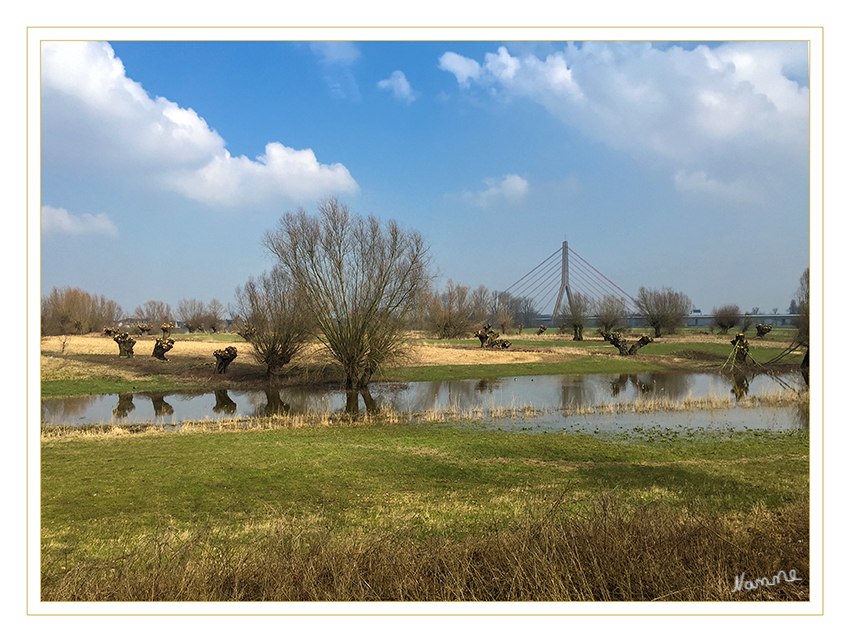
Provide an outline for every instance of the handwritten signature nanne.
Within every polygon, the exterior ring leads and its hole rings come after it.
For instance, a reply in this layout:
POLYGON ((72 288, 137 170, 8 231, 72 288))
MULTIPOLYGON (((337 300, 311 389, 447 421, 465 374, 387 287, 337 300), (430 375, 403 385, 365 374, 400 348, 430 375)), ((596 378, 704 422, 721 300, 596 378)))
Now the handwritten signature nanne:
POLYGON ((784 570, 780 570, 770 581, 767 577, 757 578, 754 580, 744 580, 745 572, 735 578, 735 586, 731 592, 734 593, 741 590, 746 590, 751 591, 766 586, 774 586, 782 581, 789 582, 801 581, 804 579, 797 576, 795 569, 791 569, 787 574, 784 570))

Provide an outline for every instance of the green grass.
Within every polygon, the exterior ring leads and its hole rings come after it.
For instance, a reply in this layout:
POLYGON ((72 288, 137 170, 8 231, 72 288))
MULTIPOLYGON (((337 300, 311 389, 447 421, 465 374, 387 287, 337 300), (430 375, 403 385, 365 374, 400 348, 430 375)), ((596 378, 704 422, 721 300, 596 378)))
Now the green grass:
POLYGON ((348 426, 221 433, 160 433, 123 437, 45 441, 42 445, 42 526, 51 543, 86 550, 91 542, 167 524, 179 529, 195 529, 200 524, 224 528, 238 527, 244 520, 320 514, 336 527, 356 528, 392 505, 402 515, 428 511, 434 519, 421 521, 422 532, 466 525, 510 513, 525 492, 544 497, 567 486, 576 501, 610 491, 629 502, 664 501, 681 508, 697 503, 711 511, 747 510, 759 501, 770 507, 807 495, 808 439, 799 433, 701 436, 676 441, 606 440, 583 435, 548 434, 530 435, 461 428, 422 426, 363 427, 348 426))
POLYGON ((176 333, 172 335, 172 338, 189 341, 213 341, 229 343, 245 343, 244 338, 239 335, 232 333, 186 333, 176 333))
POLYGON ((137 388, 146 392, 167 391, 175 389, 175 384, 170 378, 160 375, 150 375, 142 381, 136 382, 130 382, 117 378, 100 378, 45 381, 41 381, 41 397, 78 396, 87 395, 116 394, 133 391, 137 388))
POLYGON ((609 358, 591 356, 564 362, 556 362, 467 365, 423 366, 384 369, 377 380, 390 381, 422 381, 455 380, 543 375, 576 374, 629 374, 665 370, 663 365, 627 359, 615 360, 609 358))
MULTIPOLYGON (((601 439, 585 435, 505 433, 460 426, 381 426, 338 425, 313 428, 194 433, 160 433, 42 441, 41 454, 42 600, 206 600, 210 599, 351 600, 728 599, 733 577, 744 570, 753 575, 792 567, 807 574, 808 437, 803 433, 690 434, 676 439, 650 439, 651 435, 601 439)), ((790 586, 770 593, 767 599, 807 599, 808 587, 790 586)))

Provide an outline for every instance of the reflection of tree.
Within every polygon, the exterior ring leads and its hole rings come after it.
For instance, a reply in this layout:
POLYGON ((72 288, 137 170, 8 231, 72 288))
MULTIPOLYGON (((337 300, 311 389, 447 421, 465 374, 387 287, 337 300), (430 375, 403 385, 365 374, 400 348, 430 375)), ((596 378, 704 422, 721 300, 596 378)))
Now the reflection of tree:
POLYGON ((619 378, 609 381, 610 384, 612 397, 617 397, 625 386, 628 384, 629 379, 629 375, 625 374, 622 374, 617 377, 619 378))
POLYGON ((597 383, 599 383, 599 377, 575 375, 561 377, 561 409, 577 408, 581 408, 585 406, 595 406, 599 401, 597 397, 597 383))
POLYGON ((118 396, 118 402, 113 412, 113 416, 117 418, 126 418, 135 408, 133 401, 133 394, 129 393, 120 393, 118 396))
POLYGON ((213 409, 215 413, 222 413, 230 415, 236 414, 237 404, 230 398, 226 389, 218 389, 214 391, 216 403, 213 409))
POLYGON ((693 387, 693 379, 691 375, 676 373, 646 373, 639 375, 635 375, 634 384, 638 390, 645 394, 652 392, 658 396, 673 400, 684 399, 692 393, 693 387))
MULTIPOLYGON (((82 397, 50 398, 41 400, 42 416, 42 421, 48 421, 53 424, 60 423, 67 423, 69 418, 78 419, 80 420, 85 419, 90 407, 98 397, 94 396, 86 396, 82 397)), ((98 417, 94 417, 92 421, 97 421, 98 417)))
POLYGON ((475 384, 475 391, 479 393, 483 393, 485 392, 490 393, 497 389, 499 381, 498 379, 482 379, 475 384))
POLYGON ((731 391, 739 402, 743 398, 748 394, 749 388, 749 381, 746 375, 738 369, 732 371, 730 377, 732 385, 731 391))
POLYGON ((164 394, 160 393, 151 393, 150 396, 156 417, 173 414, 174 410, 170 404, 164 400, 164 394))
POLYGON ((290 411, 290 405, 282 400, 279 389, 267 388, 263 391, 266 396, 266 406, 257 408, 257 415, 264 416, 270 416, 288 414, 290 411))
POLYGON ((415 390, 410 406, 411 412, 421 412, 434 409, 456 407, 469 407, 479 400, 480 396, 485 390, 479 388, 480 382, 469 380, 457 380, 455 381, 436 381, 422 382, 411 387, 415 390), (441 397, 445 397, 445 401, 441 403, 441 397))

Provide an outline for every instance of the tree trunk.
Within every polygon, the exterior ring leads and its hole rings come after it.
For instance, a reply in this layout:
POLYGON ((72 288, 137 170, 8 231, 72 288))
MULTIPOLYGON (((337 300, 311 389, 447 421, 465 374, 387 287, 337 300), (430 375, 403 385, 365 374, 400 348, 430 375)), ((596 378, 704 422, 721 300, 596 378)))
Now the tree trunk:
POLYGON ((613 345, 618 349, 620 356, 634 356, 640 348, 652 342, 652 338, 646 335, 642 335, 639 340, 629 347, 623 340, 619 332, 607 332, 603 334, 605 340, 613 345))
POLYGON ((652 342, 652 338, 651 338, 646 335, 642 335, 640 339, 631 346, 628 351, 628 356, 634 356, 640 348, 652 342))
POLYGON ((119 345, 119 357, 125 357, 130 358, 134 356, 133 348, 136 342, 128 333, 124 332, 114 335, 113 340, 119 345))
POLYGON ((214 351, 213 355, 215 356, 216 361, 215 374, 225 374, 227 368, 230 364, 237 356, 237 349, 232 346, 228 346, 228 347, 214 351))
POLYGON ((573 337, 573 341, 583 341, 583 325, 573 325, 573 331, 574 335, 573 337))
POLYGON ((172 349, 174 344, 174 339, 166 339, 158 338, 155 343, 152 355, 156 358, 165 361, 169 360, 165 357, 165 353, 172 349))
POLYGON ((749 350, 749 346, 744 333, 738 333, 735 338, 731 342, 734 348, 734 361, 735 365, 741 366, 745 365, 749 350))

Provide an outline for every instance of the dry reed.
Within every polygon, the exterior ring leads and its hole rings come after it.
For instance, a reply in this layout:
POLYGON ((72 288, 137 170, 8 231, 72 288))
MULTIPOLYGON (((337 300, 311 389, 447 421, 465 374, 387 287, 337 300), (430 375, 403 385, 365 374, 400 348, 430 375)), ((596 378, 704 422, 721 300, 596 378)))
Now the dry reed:
POLYGON ((592 509, 581 512, 557 502, 508 524, 492 523, 462 537, 418 533, 415 527, 398 523, 394 529, 374 532, 336 532, 316 520, 299 523, 285 519, 263 525, 245 540, 214 531, 180 533, 167 529, 133 542, 115 542, 110 552, 66 568, 59 556, 48 556, 42 568, 42 600, 47 601, 678 601, 796 601, 809 599, 808 505, 796 504, 773 510, 760 506, 746 513, 721 517, 657 507, 628 507, 604 494, 592 509), (733 592, 735 579, 743 572, 751 579, 793 569, 800 581, 733 592))

